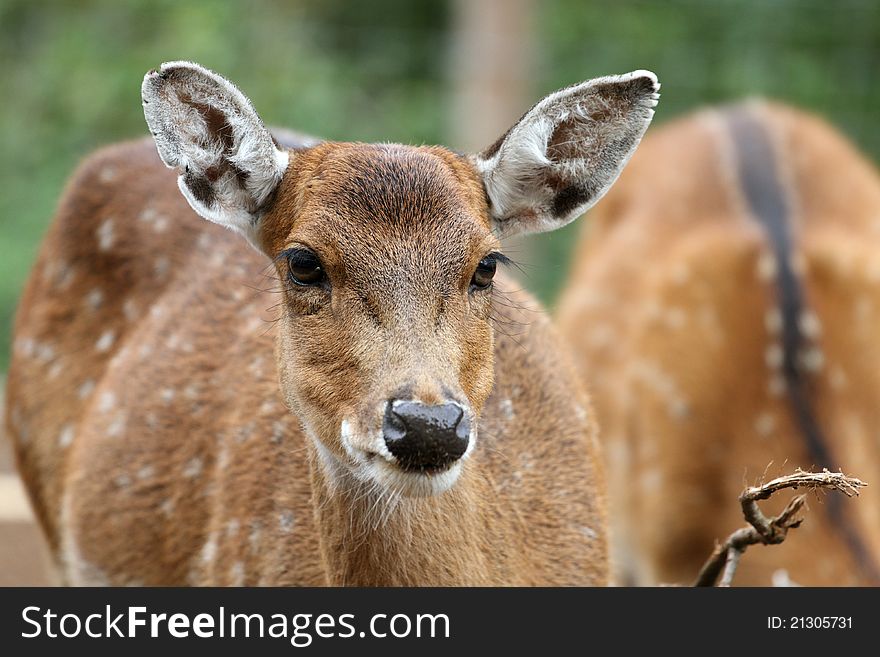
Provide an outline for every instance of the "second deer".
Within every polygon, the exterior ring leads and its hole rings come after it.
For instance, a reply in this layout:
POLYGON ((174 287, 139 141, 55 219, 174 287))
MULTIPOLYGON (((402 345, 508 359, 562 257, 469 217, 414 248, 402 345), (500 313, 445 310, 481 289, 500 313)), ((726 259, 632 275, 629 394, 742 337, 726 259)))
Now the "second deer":
POLYGON ((816 499, 797 535, 774 549, 753 548, 737 573, 738 584, 780 584, 845 585, 878 583, 880 556, 880 354, 876 338, 880 320, 880 179, 875 168, 824 121, 786 107, 758 101, 695 114, 660 129, 646 140, 612 192, 590 216, 591 230, 582 240, 559 312, 561 328, 577 352, 578 362, 593 393, 609 467, 613 552, 622 583, 690 583, 714 544, 743 523, 736 497, 746 484, 796 468, 842 470, 869 482, 860 500, 842 505, 839 494, 816 499))

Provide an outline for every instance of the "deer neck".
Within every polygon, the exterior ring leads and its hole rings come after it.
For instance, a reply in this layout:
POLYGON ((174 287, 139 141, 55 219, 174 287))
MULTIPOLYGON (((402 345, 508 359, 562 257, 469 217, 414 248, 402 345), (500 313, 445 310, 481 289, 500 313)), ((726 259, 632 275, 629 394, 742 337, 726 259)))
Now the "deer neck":
POLYGON ((357 480, 348 472, 334 471, 319 459, 328 458, 311 445, 311 472, 313 500, 322 556, 329 584, 335 586, 413 586, 490 585, 503 577, 504 556, 497 553, 496 546, 505 544, 486 530, 491 528, 488 483, 471 468, 465 467, 457 484, 443 494, 426 498, 400 498, 357 480))

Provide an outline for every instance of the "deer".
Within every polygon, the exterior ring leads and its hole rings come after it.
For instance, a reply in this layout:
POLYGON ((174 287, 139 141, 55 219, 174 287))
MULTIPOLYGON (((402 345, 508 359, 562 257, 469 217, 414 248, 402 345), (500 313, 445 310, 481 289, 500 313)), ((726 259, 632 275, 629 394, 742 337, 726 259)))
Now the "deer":
POLYGON ((643 585, 692 583, 712 546, 742 524, 737 496, 748 484, 794 468, 851 472, 870 484, 858 501, 843 504, 840 494, 814 499, 797 535, 773 549, 754 548, 737 571, 737 584, 749 586, 789 585, 877 585, 880 574, 880 492, 869 486, 880 479, 878 353, 874 337, 880 303, 880 178, 875 167, 826 120, 774 101, 752 100, 696 111, 650 133, 610 194, 589 216, 591 230, 580 238, 555 315, 591 393, 600 427, 608 475, 612 571, 620 582, 643 585))
POLYGON ((142 84, 143 110, 152 138, 108 146, 85 159, 67 186, 18 306, 7 390, 7 427, 33 508, 47 539, 59 583, 71 585, 329 585, 334 586, 607 585, 608 579, 604 473, 589 399, 555 330, 536 302, 503 272, 502 236, 555 229, 575 219, 607 191, 637 146, 654 113, 660 85, 647 70, 581 82, 541 99, 489 148, 471 156, 440 147, 326 141, 267 129, 246 96, 227 79, 197 64, 178 60, 147 72, 142 84))

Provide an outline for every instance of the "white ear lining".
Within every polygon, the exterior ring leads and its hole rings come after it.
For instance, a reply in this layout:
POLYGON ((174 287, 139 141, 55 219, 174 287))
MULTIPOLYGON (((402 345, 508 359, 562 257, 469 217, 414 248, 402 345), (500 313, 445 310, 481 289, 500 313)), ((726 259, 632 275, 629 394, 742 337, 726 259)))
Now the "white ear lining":
POLYGON ((194 63, 178 61, 163 64, 158 71, 150 71, 143 80, 142 91, 145 117, 156 142, 160 157, 167 166, 179 170, 178 186, 194 210, 206 219, 241 232, 254 245, 256 238, 255 226, 261 208, 278 184, 289 164, 289 154, 279 149, 245 95, 228 80, 194 63))

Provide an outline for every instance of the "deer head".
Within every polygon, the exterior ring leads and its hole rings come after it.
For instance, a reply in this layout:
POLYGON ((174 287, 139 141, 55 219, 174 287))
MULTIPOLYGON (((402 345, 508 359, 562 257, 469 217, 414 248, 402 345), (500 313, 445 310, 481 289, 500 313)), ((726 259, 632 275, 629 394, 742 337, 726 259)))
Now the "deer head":
POLYGON ((299 417, 314 445, 317 461, 330 481, 358 480, 411 495, 436 495, 452 486, 477 442, 479 416, 493 385, 493 280, 498 264, 508 261, 501 253, 500 236, 554 229, 576 218, 605 193, 633 152, 651 120, 659 86, 654 75, 644 71, 580 83, 554 93, 535 105, 495 144, 480 154, 464 156, 440 147, 418 147, 390 144, 324 143, 301 150, 282 151, 243 94, 223 77, 190 62, 171 62, 145 75, 142 88, 145 116, 164 164, 177 170, 179 188, 198 215, 237 231, 272 261, 283 288, 277 354, 281 391, 290 409, 299 417))

